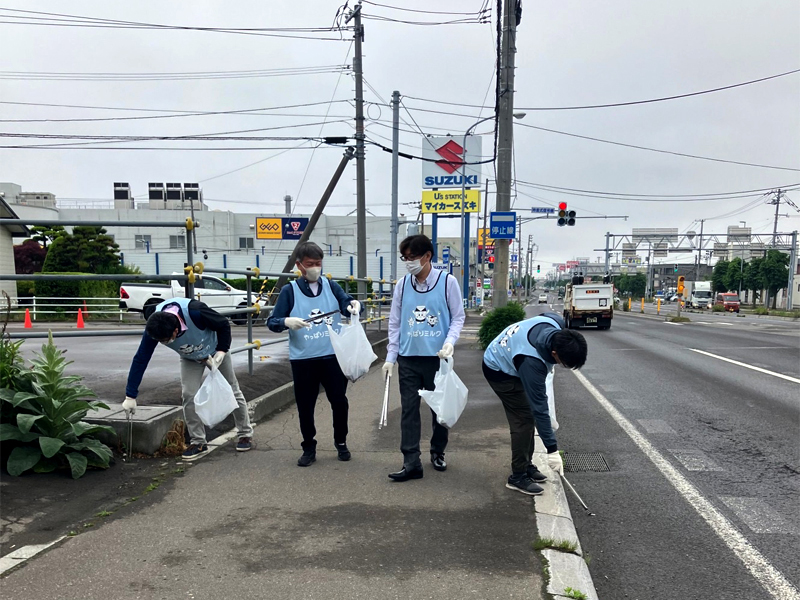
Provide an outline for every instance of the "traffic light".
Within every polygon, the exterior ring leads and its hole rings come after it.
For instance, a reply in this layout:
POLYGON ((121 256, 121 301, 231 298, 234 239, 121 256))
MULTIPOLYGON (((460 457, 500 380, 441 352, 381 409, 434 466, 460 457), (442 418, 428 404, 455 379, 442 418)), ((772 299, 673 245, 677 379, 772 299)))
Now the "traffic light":
POLYGON ((677 293, 678 295, 682 295, 684 291, 685 287, 684 282, 685 284, 685 277, 683 276, 679 276, 678 278, 677 293))
POLYGON ((537 265, 537 273, 540 273, 540 265, 537 265))
POLYGON ((574 226, 575 222, 576 212, 568 209, 566 201, 559 203, 558 217, 558 221, 557 223, 559 227, 567 225, 570 226, 574 226))
POLYGON ((676 273, 678 272, 678 264, 674 264, 674 268, 673 272, 676 273))

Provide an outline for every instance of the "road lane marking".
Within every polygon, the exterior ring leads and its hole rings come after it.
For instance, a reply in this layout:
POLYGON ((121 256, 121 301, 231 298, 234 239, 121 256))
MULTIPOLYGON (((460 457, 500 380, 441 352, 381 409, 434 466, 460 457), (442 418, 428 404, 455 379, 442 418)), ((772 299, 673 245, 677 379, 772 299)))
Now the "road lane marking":
POLYGON ((675 430, 664 420, 652 419, 639 419, 638 423, 644 428, 647 433, 654 434, 672 434, 677 435, 675 430))
POLYGON ((724 469, 711 459, 707 455, 701 451, 692 449, 668 449, 685 468, 690 471, 723 471, 724 469))
POLYGON ((800 379, 772 371, 745 363, 707 352, 699 349, 689 348, 689 350, 740 366, 760 372, 800 384, 800 379))
POLYGON ((668 324, 677 326, 681 326, 684 324, 682 323, 677 323, 669 321, 664 321, 665 324, 668 324))
POLYGON ((732 323, 718 322, 697 322, 697 324, 704 325, 715 325, 730 326, 734 325, 732 323))
POLYGON ((800 600, 800 591, 753 546, 722 513, 713 506, 688 479, 673 466, 636 428, 628 419, 614 407, 611 403, 584 375, 577 371, 571 371, 581 383, 665 477, 670 483, 686 500, 740 560, 751 574, 762 586, 769 595, 776 600, 800 600))
POLYGON ((741 497, 719 496, 720 500, 726 504, 753 532, 760 534, 790 534, 797 533, 797 529, 785 521, 779 514, 760 499, 751 497, 741 497))

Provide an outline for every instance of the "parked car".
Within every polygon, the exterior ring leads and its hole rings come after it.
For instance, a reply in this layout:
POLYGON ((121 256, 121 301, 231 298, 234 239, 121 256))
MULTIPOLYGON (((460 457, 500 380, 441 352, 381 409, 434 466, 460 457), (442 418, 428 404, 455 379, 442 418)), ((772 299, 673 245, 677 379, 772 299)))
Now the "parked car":
POLYGON ((539 294, 538 298, 538 302, 539 304, 548 302, 548 295, 545 293, 541 293, 543 294, 539 294))
POLYGON ((716 295, 715 306, 722 306, 726 312, 727 311, 739 313, 740 309, 740 301, 737 293, 720 293, 716 295))

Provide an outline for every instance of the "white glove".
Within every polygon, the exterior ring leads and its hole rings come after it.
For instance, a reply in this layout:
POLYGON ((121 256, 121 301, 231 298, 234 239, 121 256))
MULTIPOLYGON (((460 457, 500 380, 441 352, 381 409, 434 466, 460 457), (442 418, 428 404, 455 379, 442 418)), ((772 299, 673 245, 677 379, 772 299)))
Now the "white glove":
POLYGON ((221 364, 225 358, 226 353, 222 351, 217 351, 216 353, 208 357, 206 360, 210 368, 214 369, 218 369, 221 364))
POLYGON ((135 399, 131 397, 126 396, 126 397, 122 404, 122 407, 126 414, 127 415, 132 415, 136 412, 137 403, 135 399))
POLYGON ((385 362, 382 368, 382 372, 384 373, 384 377, 388 375, 390 377, 394 376, 393 375, 394 363, 392 362, 387 362, 389 361, 385 362))
POLYGON ((450 343, 445 343, 441 349, 441 350, 437 352, 437 356, 443 359, 448 359, 452 357, 454 353, 454 346, 450 343))
POLYGON ((361 303, 357 300, 352 300, 347 308, 348 312, 353 315, 358 315, 361 311, 361 303))
POLYGON ((548 465, 550 469, 559 474, 563 474, 563 460, 559 451, 547 454, 547 459, 548 465))
POLYGON ((294 331, 299 330, 303 328, 311 328, 311 323, 305 321, 297 317, 287 317, 284 322, 285 326, 294 331))

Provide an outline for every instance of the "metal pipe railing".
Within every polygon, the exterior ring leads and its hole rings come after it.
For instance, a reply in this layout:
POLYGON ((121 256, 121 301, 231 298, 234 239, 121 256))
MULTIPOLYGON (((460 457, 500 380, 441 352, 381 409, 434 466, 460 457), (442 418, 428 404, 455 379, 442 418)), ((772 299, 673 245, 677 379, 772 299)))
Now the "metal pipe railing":
POLYGON ((172 227, 187 228, 187 221, 119 221, 115 220, 85 221, 43 220, 16 219, 2 218, 3 225, 42 226, 92 226, 97 227, 114 226, 137 227, 160 227, 158 228, 172 227))

